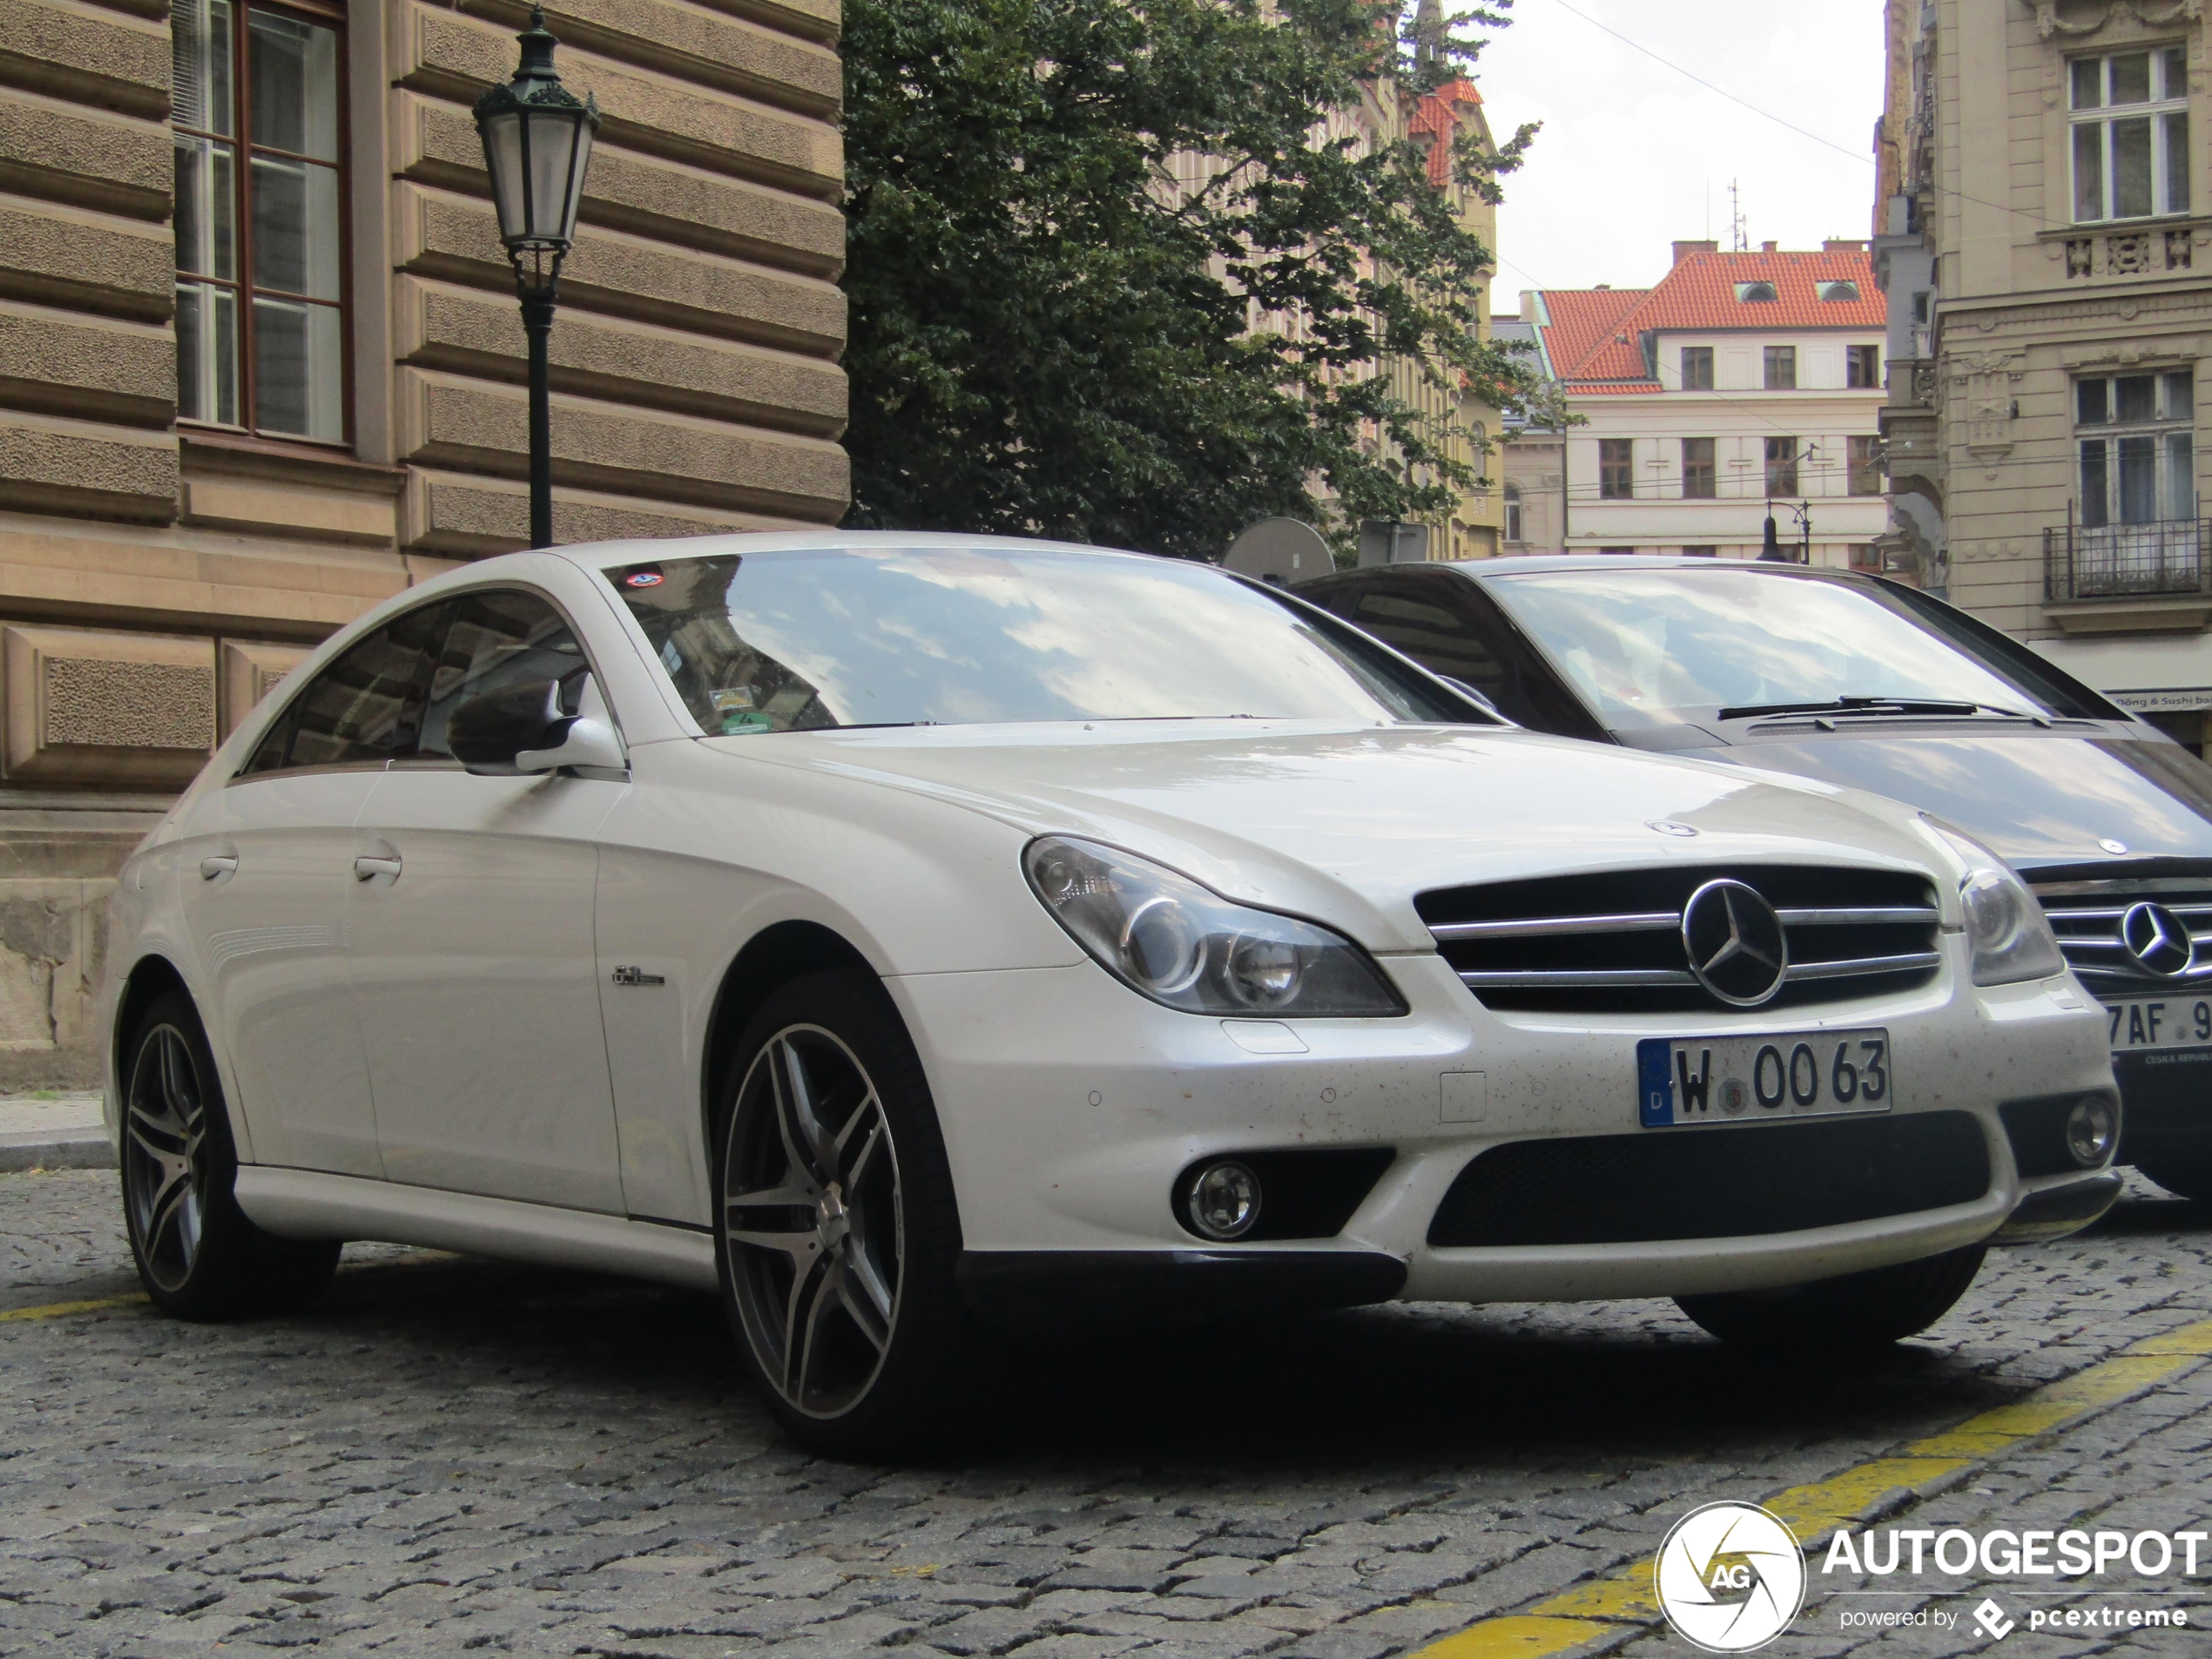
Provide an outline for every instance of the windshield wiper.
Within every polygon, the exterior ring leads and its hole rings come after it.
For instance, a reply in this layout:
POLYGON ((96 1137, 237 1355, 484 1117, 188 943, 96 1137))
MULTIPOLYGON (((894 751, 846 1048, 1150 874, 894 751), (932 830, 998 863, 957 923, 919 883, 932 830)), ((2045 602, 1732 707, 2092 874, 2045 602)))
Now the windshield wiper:
POLYGON ((1860 718, 1899 716, 1968 717, 1985 714, 2048 725, 2047 718, 2033 712, 1971 701, 1898 697, 1846 696, 1820 702, 1740 705, 1718 709, 1716 718, 1721 721, 1798 715, 1860 718))

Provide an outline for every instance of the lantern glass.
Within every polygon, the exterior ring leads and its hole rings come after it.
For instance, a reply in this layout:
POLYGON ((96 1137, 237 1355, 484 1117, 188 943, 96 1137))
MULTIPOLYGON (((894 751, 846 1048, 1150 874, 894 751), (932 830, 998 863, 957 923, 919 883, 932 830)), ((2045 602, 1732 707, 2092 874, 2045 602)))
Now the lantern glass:
POLYGON ((568 192, 574 172, 583 112, 579 108, 531 109, 523 116, 526 216, 523 232, 529 244, 565 246, 571 237, 574 212, 568 192))
POLYGON ((519 108, 487 117, 480 124, 489 167, 502 241, 511 244, 525 234, 526 213, 523 197, 525 173, 523 145, 523 116, 519 108))
POLYGON ((575 230, 593 143, 597 108, 590 108, 587 115, 576 123, 571 166, 564 193, 565 214, 561 231, 563 244, 573 246, 575 230))

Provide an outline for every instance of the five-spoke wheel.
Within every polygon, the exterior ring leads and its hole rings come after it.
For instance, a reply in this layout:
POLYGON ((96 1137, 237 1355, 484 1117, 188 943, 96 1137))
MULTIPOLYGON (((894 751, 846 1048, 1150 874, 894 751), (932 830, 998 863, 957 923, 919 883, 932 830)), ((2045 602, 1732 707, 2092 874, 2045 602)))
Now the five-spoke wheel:
POLYGON ((145 1029, 128 1076, 121 1166, 130 1228, 146 1275, 163 1291, 177 1292, 187 1283, 201 1247, 208 1186, 206 1098, 187 1039, 173 1024, 163 1022, 145 1029))
POLYGON ((192 1002, 179 990, 155 997, 134 1026, 123 1052, 121 1180, 127 1232, 140 1278, 150 1298, 165 1312, 189 1318, 215 1318, 293 1305, 314 1296, 329 1281, 341 1249, 338 1240, 280 1238, 256 1227, 239 1208, 233 1192, 237 1158, 216 1067, 192 1002))
POLYGON ((777 1413, 800 1439, 820 1449, 850 1453, 907 1444, 926 1434, 959 1352, 966 1319, 952 1285, 960 1239, 942 1144, 917 1057, 894 1008, 872 974, 813 974, 779 991, 756 1015, 736 1048, 718 1116, 718 1228, 725 1294, 740 1342, 777 1413))

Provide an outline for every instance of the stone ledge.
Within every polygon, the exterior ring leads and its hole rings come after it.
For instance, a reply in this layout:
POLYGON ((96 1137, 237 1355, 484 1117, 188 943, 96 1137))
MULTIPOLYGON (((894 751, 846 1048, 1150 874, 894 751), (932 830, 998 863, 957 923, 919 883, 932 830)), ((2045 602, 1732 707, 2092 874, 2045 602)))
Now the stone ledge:
POLYGON ((51 1131, 34 1130, 0 1133, 0 1172, 16 1173, 35 1170, 111 1169, 117 1167, 117 1157, 104 1128, 51 1131))
POLYGON ((153 323, 167 322, 173 307, 175 277, 173 234, 170 228, 70 206, 18 198, 0 198, 0 297, 153 323))
POLYGON ((166 118, 170 109, 172 49, 169 27, 149 17, 129 17, 68 0, 0 0, 0 81, 76 102, 156 119, 166 118))
POLYGON ((165 428, 173 418, 176 372, 173 337, 169 328, 0 300, 0 405, 91 421, 165 428))
POLYGON ((2061 602, 2047 602, 2041 606, 2043 616, 2069 635, 2156 631, 2178 632, 2201 631, 2212 622, 2212 595, 2061 602))
POLYGON ((172 139, 165 125, 85 108, 16 89, 0 88, 0 190, 57 200, 132 218, 163 221, 171 212, 173 184, 172 139))
POLYGON ((0 410, 0 507, 166 523, 175 516, 179 478, 177 443, 173 435, 0 410))

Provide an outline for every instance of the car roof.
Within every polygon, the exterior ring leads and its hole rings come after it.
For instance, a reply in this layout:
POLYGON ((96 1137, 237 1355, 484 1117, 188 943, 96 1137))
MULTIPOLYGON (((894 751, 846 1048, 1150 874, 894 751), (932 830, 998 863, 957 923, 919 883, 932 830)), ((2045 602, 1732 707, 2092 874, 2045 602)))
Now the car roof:
POLYGON ((1711 570, 1715 568, 1757 571, 1764 575, 1858 578, 1858 573, 1829 568, 1753 559, 1689 556, 1577 554, 1547 556, 1513 556, 1493 558, 1435 562, 1437 568, 1452 570, 1476 580, 1514 575, 1601 570, 1711 570))
POLYGON ((734 532, 671 539, 644 539, 570 545, 548 550, 591 570, 688 558, 774 552, 877 549, 903 551, 972 551, 980 548, 1085 555, 1103 558, 1152 560, 1158 556, 1112 548, 981 534, 820 529, 806 531, 734 532))

